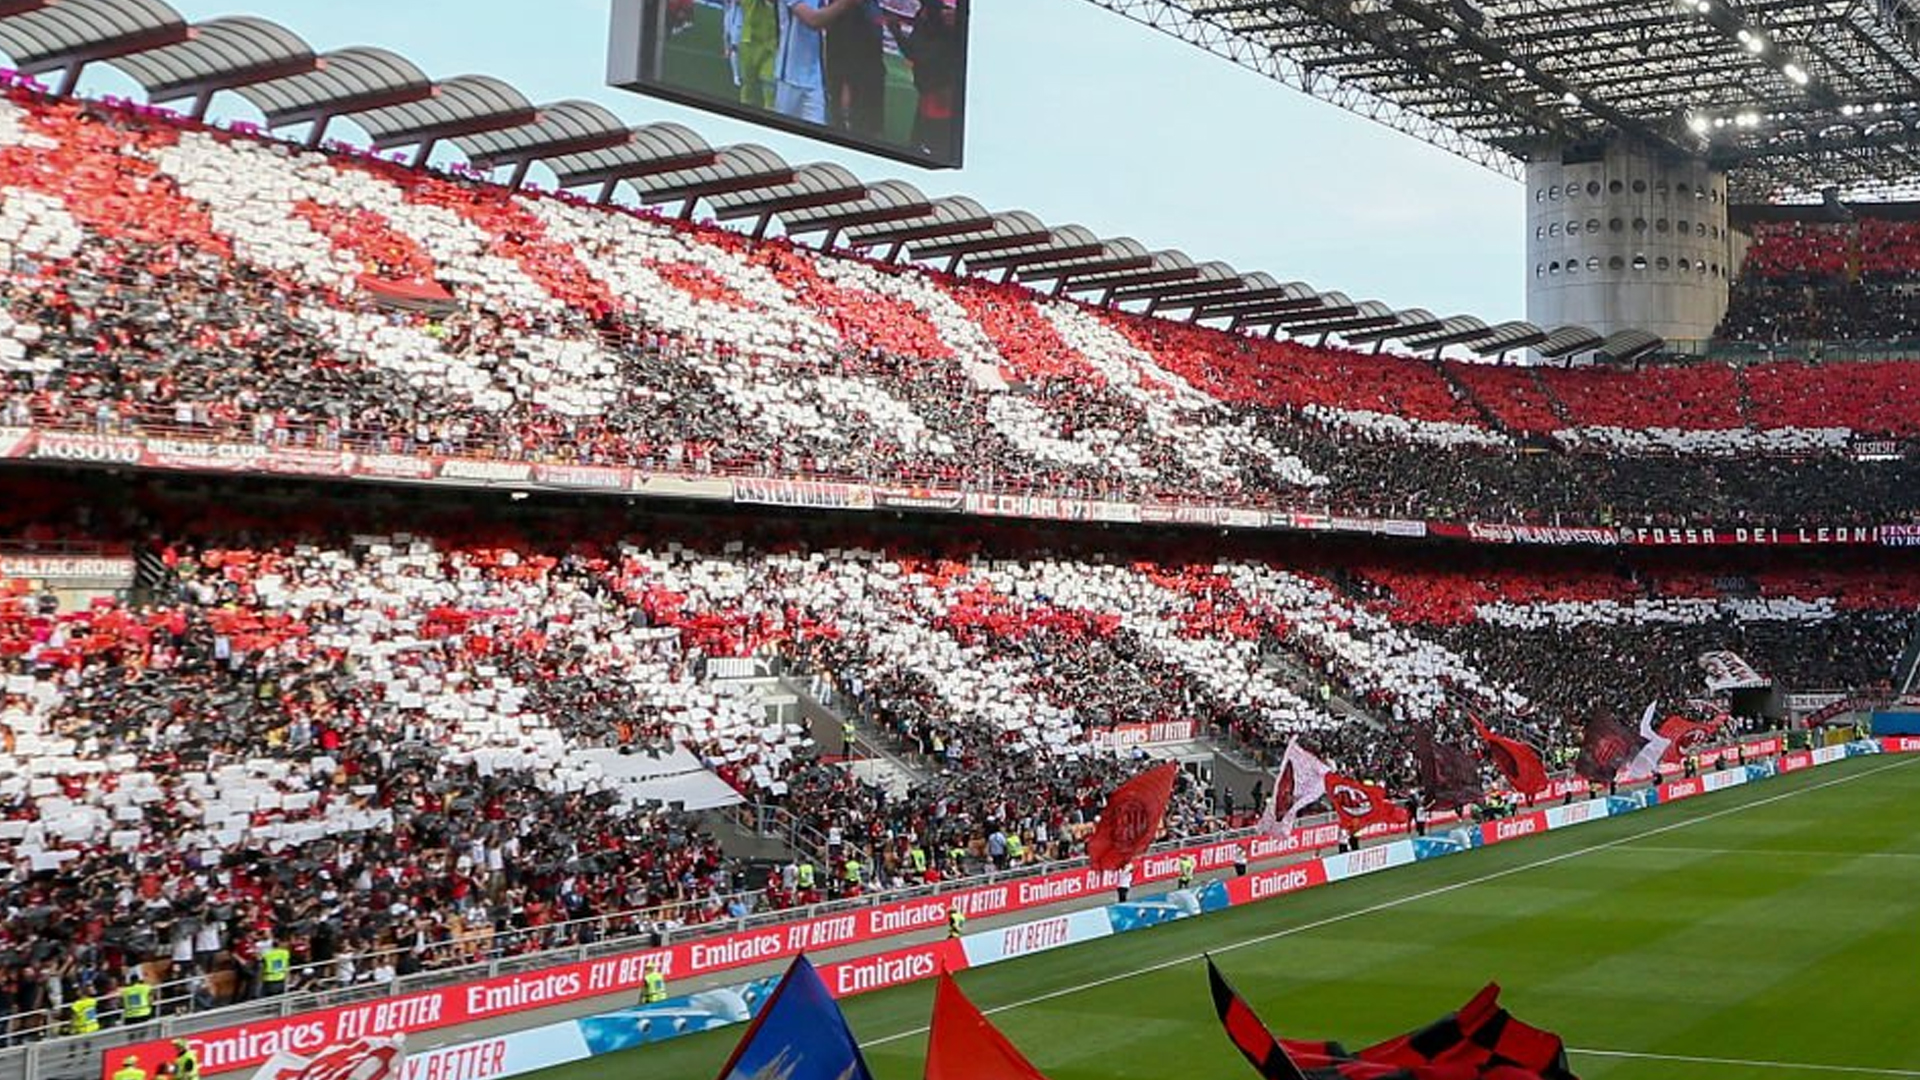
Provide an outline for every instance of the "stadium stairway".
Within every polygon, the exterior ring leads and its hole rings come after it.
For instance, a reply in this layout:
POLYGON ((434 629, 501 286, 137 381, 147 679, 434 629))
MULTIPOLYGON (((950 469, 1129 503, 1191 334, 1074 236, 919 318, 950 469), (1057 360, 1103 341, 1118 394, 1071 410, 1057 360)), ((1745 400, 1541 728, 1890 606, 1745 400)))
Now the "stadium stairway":
POLYGON ((1915 693, 1916 684, 1920 684, 1920 618, 1916 618, 1908 643, 1894 671, 1893 686, 1896 694, 1902 695, 1915 693))

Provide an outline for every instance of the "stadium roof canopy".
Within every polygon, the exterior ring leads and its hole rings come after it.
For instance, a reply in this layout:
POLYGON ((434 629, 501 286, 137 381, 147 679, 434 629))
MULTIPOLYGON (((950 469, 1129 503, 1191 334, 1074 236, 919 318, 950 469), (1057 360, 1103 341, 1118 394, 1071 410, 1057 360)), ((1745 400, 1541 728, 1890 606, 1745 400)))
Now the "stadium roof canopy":
MULTIPOLYGON (((820 235, 825 248, 840 243, 896 261, 902 254, 1051 287, 1055 294, 1089 295, 1106 304, 1140 304, 1150 313, 1175 313, 1278 334, 1336 333, 1357 344, 1398 341, 1425 349, 1466 342, 1503 350, 1540 344, 1545 355, 1568 355, 1604 344, 1596 334, 1568 327, 1551 332, 1522 323, 1492 327, 1465 315, 1442 320, 1418 309, 1403 312, 1215 262, 1196 262, 1180 250, 1151 251, 1130 237, 1103 238, 1078 225, 1050 226, 1026 211, 991 212, 964 196, 932 199, 902 180, 865 183, 837 164, 791 164, 766 147, 750 144, 716 148, 684 126, 664 122, 629 128, 599 104, 575 100, 536 105, 502 80, 477 74, 435 81, 406 59, 378 47, 351 47, 319 55, 297 34, 269 20, 241 16, 189 24, 163 0, 0 0, 0 49, 24 75, 53 78, 59 93, 70 94, 89 63, 109 63, 139 83, 151 103, 190 101, 191 116, 203 118, 216 94, 233 91, 259 110, 269 130, 306 126, 305 144, 318 147, 334 119, 349 118, 371 137, 375 149, 409 148, 419 164, 443 141, 457 147, 475 170, 511 169, 511 185, 523 185, 533 164, 545 164, 565 189, 595 189, 601 202, 611 202, 623 184, 647 205, 676 204, 688 219, 702 203, 722 221, 751 220, 757 238, 777 219, 791 237, 820 235)), ((1251 20, 1276 18, 1271 2, 1192 0, 1251 33, 1251 20)))
POLYGON ((1728 171, 1730 191, 1743 202, 1808 196, 1831 184, 1858 198, 1905 194, 1920 175, 1920 3, 1915 0, 1090 0, 1295 88, 1510 175, 1546 147, 1578 149, 1625 137, 1654 149, 1706 160, 1728 171))

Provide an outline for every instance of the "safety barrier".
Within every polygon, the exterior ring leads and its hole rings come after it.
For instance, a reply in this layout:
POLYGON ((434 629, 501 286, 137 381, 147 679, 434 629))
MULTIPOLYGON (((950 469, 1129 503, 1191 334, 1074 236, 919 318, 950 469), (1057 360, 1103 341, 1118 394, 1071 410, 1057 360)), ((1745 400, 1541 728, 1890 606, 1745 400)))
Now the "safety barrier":
MULTIPOLYGON (((820 965, 821 977, 836 996, 850 996, 931 978, 941 970, 960 971, 1275 898, 1318 886, 1608 818, 1866 754, 1920 752, 1920 738, 1888 738, 1794 752, 1695 776, 1666 780, 1638 791, 1538 809, 1483 823, 1464 823, 1436 835, 1404 838, 1350 852, 1310 859, 1143 899, 1049 916, 1014 925, 820 965)), ((769 977, 598 1015, 570 1020, 415 1054, 407 1062, 407 1080, 495 1080, 750 1020, 769 994, 778 976, 769 977)), ((229 1048, 205 1043, 199 1047, 210 1074, 236 1068, 229 1048)))

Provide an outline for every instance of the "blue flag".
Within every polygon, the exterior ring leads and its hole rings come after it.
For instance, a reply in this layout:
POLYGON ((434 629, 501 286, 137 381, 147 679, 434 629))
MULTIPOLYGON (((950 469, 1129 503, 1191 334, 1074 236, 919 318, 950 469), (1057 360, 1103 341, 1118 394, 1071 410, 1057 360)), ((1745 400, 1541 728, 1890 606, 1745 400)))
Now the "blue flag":
POLYGON ((719 1075, 719 1080, 873 1080, 858 1046, 838 1006, 810 962, 803 956, 796 959, 754 1020, 719 1075))

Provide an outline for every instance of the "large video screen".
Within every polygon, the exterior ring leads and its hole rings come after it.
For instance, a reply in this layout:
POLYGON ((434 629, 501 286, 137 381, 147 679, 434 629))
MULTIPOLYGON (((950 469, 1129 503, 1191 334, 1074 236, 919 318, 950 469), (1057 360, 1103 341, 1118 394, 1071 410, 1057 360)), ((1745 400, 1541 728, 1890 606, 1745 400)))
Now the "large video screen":
POLYGON ((614 0, 608 69, 609 84, 932 168, 959 167, 963 155, 969 0, 614 0))

